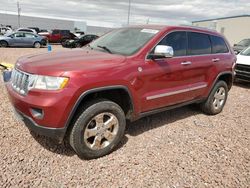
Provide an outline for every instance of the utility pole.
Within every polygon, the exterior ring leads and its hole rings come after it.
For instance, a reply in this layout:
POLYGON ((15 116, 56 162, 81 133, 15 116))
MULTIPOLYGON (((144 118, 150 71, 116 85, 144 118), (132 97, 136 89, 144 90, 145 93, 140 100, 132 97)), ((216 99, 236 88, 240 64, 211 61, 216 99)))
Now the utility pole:
POLYGON ((17 1, 17 5, 18 19, 18 26, 20 29, 20 20, 21 10, 20 6, 19 1, 17 1))
POLYGON ((129 0, 128 11, 128 16, 127 25, 131 24, 130 23, 130 19, 131 5, 131 0, 129 0))

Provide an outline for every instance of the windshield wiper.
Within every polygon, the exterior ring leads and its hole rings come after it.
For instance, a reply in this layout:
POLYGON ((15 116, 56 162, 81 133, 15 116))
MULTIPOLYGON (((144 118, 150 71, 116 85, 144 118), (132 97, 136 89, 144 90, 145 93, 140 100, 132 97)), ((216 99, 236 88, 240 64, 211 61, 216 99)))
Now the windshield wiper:
POLYGON ((108 48, 106 46, 102 46, 98 45, 97 47, 101 48, 110 53, 111 55, 112 53, 112 51, 108 48))

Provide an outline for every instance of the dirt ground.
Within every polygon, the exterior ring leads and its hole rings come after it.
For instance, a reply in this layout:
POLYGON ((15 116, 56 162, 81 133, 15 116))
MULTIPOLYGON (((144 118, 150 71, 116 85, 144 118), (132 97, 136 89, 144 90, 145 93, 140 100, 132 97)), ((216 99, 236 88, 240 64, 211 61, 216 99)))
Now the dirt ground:
MULTIPOLYGON (((0 187, 108 187, 164 187, 171 188, 194 187, 250 187, 250 85, 245 83, 234 85, 229 95, 228 100, 223 112, 215 116, 208 116, 201 113, 196 106, 188 106, 154 115, 137 121, 128 125, 124 139, 117 150, 109 155, 95 160, 80 160, 67 145, 56 145, 52 140, 30 133, 23 123, 16 120, 13 114, 2 79, 0 80, 0 187)), ((46 52, 46 48, 39 49, 25 48, 0 48, 0 61, 13 63, 22 55, 46 52)), ((53 46, 53 50, 62 50, 60 46, 53 46)))

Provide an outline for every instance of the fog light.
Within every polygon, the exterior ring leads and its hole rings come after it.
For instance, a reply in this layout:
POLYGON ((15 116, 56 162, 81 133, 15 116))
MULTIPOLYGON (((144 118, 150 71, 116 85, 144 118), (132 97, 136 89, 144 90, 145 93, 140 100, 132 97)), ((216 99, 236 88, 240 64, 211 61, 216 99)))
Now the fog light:
POLYGON ((42 109, 35 108, 31 108, 30 111, 33 117, 37 119, 43 119, 44 115, 44 113, 42 109))

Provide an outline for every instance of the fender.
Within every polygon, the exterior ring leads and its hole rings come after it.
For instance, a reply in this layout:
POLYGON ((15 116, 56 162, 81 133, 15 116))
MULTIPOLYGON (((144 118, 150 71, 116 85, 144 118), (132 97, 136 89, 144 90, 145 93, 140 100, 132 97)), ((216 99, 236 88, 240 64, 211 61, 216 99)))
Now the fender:
POLYGON ((70 113, 64 126, 65 131, 65 133, 74 115, 80 104, 84 98, 85 97, 90 94, 93 93, 102 91, 106 91, 116 89, 121 89, 126 91, 129 95, 131 101, 132 109, 132 113, 134 113, 134 104, 132 96, 130 91, 126 86, 120 85, 116 85, 112 86, 108 86, 96 88, 91 89, 84 92, 79 96, 70 113))

